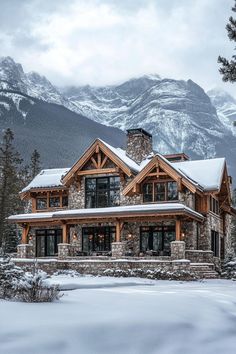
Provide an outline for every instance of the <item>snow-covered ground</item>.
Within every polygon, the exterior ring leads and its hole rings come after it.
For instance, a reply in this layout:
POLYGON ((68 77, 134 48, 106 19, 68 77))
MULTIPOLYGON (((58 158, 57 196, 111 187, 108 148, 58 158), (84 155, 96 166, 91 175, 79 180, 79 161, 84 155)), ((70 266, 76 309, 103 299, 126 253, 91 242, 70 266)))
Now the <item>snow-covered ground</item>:
POLYGON ((139 354, 204 354, 224 352, 226 354, 236 353, 236 282, 223 280, 212 280, 201 282, 190 282, 186 283, 165 281, 155 281, 135 278, 83 277, 74 278, 60 275, 49 281, 60 284, 64 291, 64 295, 58 302, 33 304, 0 301, 0 354, 7 354, 106 354, 126 353, 139 354))

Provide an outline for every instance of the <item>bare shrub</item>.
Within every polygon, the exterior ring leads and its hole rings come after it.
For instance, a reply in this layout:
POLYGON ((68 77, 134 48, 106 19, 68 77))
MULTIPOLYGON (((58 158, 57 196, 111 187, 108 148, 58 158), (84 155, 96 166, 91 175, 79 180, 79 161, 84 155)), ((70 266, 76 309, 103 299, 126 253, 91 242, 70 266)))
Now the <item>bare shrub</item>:
POLYGON ((15 284, 15 296, 18 300, 26 302, 51 302, 57 300, 61 297, 59 289, 59 285, 49 285, 46 281, 47 275, 45 272, 38 270, 35 274, 29 273, 25 273, 24 278, 15 284))

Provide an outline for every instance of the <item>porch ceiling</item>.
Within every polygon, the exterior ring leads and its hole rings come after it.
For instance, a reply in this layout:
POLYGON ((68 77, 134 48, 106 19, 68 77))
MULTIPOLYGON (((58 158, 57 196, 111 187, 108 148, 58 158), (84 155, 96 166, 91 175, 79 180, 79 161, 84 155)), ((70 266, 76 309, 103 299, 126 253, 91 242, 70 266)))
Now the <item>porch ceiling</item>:
POLYGON ((147 204, 115 207, 87 209, 83 209, 67 210, 52 212, 36 213, 13 215, 8 218, 8 221, 12 223, 29 223, 44 222, 69 221, 73 220, 80 221, 89 220, 91 221, 105 219, 113 220, 118 218, 125 220, 143 217, 153 218, 154 217, 169 217, 173 218, 178 216, 182 216, 199 221, 203 221, 204 217, 199 213, 184 205, 179 203, 162 203, 158 204, 147 204))

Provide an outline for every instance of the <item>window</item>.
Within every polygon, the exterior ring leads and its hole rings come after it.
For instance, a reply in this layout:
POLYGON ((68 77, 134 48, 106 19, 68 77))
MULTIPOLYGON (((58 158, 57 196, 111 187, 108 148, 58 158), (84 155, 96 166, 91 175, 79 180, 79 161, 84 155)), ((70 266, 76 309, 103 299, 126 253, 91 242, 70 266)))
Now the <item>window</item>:
POLYGON ((211 248, 213 252, 213 254, 215 257, 219 257, 219 233, 213 230, 211 230, 211 248))
POLYGON ((166 199, 166 184, 164 183, 156 183, 155 186, 155 190, 154 201, 165 201, 166 199))
POLYGON ((210 197, 210 210, 214 213, 218 215, 219 213, 219 204, 218 200, 211 196, 210 197))
POLYGON ((159 255, 169 256, 170 254, 170 243, 175 240, 175 225, 171 226, 159 225, 161 226, 141 227, 140 230, 140 251, 143 252, 151 251, 159 255))
POLYGON ((62 196, 62 207, 67 207, 68 205, 68 196, 62 196))
POLYGON ((49 207, 52 208, 60 207, 60 198, 59 196, 57 197, 50 197, 49 200, 49 207))
POLYGON ((148 183, 143 185, 143 198, 144 202, 152 202, 153 200, 153 185, 152 183, 148 183))
POLYGON ((54 192, 44 196, 40 197, 36 197, 36 210, 45 210, 49 208, 63 208, 68 206, 68 196, 64 194, 65 195, 59 195, 54 192))
POLYGON ((100 177, 98 178, 87 178, 85 184, 85 207, 88 208, 105 207, 114 206, 118 206, 120 203, 120 177, 100 177))
POLYGON ((104 227, 87 227, 82 229, 82 247, 83 251, 88 253, 88 254, 92 252, 109 252, 111 249, 111 243, 115 241, 115 234, 116 230, 115 227, 106 226, 104 227))
POLYGON ((167 199, 170 200, 177 200, 178 198, 178 194, 177 183, 175 182, 167 182, 167 199))
POLYGON ((162 182, 158 183, 154 182, 150 183, 145 183, 143 186, 143 201, 146 202, 156 202, 169 201, 178 200, 178 194, 177 183, 174 181, 170 181, 168 182, 162 182))
POLYGON ((57 254, 58 254, 58 243, 62 243, 62 230, 60 229, 42 229, 40 230, 36 230, 36 256, 39 257, 53 256, 57 254))
POLYGON ((37 210, 40 210, 47 209, 47 198, 37 198, 36 201, 36 206, 37 210))

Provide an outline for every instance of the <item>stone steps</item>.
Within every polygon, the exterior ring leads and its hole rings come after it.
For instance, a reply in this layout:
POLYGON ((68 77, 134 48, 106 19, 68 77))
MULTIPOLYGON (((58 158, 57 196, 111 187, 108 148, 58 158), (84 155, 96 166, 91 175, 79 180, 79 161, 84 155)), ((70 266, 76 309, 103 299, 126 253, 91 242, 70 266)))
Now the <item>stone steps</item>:
POLYGON ((196 273, 201 279, 214 279, 219 278, 219 274, 215 271, 215 267, 213 263, 191 263, 190 265, 190 269, 196 273))

